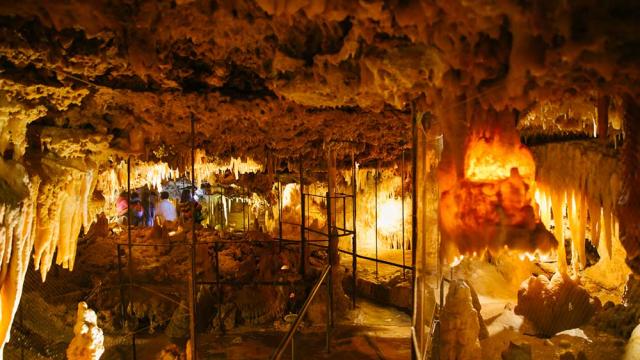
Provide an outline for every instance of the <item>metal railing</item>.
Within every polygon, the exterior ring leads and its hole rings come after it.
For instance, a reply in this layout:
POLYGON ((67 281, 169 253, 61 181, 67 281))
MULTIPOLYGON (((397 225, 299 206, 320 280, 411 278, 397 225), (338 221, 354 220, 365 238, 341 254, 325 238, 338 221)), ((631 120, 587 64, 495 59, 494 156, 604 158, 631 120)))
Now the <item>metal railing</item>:
POLYGON ((326 265, 320 277, 312 289, 301 309, 298 313, 289 330, 286 335, 281 341, 270 357, 271 360, 276 360, 280 359, 290 342, 291 344, 291 356, 292 360, 295 360, 295 335, 308 309, 318 292, 323 282, 327 281, 327 313, 326 336, 326 349, 327 353, 330 353, 330 346, 331 330, 333 325, 332 304, 332 286, 331 265, 326 265))

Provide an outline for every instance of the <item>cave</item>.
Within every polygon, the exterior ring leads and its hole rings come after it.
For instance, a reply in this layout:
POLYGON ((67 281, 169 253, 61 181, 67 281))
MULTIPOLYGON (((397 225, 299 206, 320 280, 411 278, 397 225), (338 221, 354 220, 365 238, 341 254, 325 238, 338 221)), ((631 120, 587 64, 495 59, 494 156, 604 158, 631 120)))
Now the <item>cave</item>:
POLYGON ((639 1, 390 0, 51 0, 0 3, 0 359, 107 359, 304 359, 529 360, 533 359, 640 360, 640 20, 639 1))

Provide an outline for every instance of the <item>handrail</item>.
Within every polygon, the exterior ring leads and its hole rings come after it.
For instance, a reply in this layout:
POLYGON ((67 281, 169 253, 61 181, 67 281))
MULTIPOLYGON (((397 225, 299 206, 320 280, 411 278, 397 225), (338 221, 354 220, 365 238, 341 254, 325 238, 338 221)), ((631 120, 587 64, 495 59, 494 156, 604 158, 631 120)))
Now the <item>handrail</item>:
MULTIPOLYGON (((382 259, 377 259, 360 254, 355 254, 357 258, 379 263, 407 270, 414 270, 414 266, 404 265, 400 264, 389 261, 382 259)), ((309 244, 312 246, 324 249, 328 249, 328 245, 316 244, 309 244)), ((338 249, 339 252, 345 254, 350 255, 354 255, 354 253, 350 251, 342 249, 338 249)), ((322 241, 327 241, 326 239, 322 241)))
MULTIPOLYGON (((289 343, 290 343, 309 307, 320 287, 331 271, 331 265, 327 265, 324 269, 320 277, 312 289, 301 309, 298 313, 296 318, 286 335, 281 341, 270 357, 271 360, 276 360, 280 359, 289 343)), ((330 276, 327 285, 329 288, 332 286, 330 276)), ((327 332, 329 332, 329 328, 331 325, 329 320, 327 326, 327 332)), ((331 298, 326 300, 330 302, 331 298)))

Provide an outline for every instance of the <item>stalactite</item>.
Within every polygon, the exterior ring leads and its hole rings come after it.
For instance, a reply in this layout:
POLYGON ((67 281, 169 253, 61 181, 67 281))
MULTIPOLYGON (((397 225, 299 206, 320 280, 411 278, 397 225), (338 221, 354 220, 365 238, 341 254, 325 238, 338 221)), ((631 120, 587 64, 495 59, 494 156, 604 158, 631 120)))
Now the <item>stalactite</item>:
POLYGON ((210 181, 211 176, 229 171, 232 172, 237 180, 241 174, 250 173, 256 173, 264 170, 264 166, 250 158, 245 159, 232 157, 228 160, 214 159, 210 160, 203 149, 196 149, 194 165, 196 184, 199 187, 203 181, 210 181))
POLYGON ((35 220, 36 216, 37 197, 40 181, 38 177, 33 177, 29 179, 24 168, 16 163, 7 163, 0 159, 0 180, 3 184, 2 188, 0 208, 0 246, 1 250, 0 291, 0 350, 9 341, 9 330, 21 297, 23 281, 26 273, 36 232, 35 220))
POLYGON ((561 271, 566 270, 565 262, 563 217, 566 211, 571 238, 572 266, 575 273, 587 265, 585 241, 587 237, 587 225, 589 226, 591 242, 597 247, 600 256, 609 258, 612 254, 612 243, 616 239, 614 235, 615 218, 614 207, 620 188, 620 178, 616 153, 594 143, 586 142, 573 142, 569 143, 550 144, 533 148, 537 166, 536 186, 539 193, 538 198, 550 198, 551 202, 539 201, 540 215, 546 227, 551 225, 545 220, 548 213, 553 212, 554 234, 559 243, 558 256, 558 266, 561 271), (592 169, 598 169, 595 173, 592 169))
POLYGON ((34 245, 34 262, 36 269, 40 270, 43 281, 46 279, 46 275, 51 266, 54 252, 56 254, 56 263, 71 270, 74 268, 77 238, 81 228, 86 232, 95 218, 95 212, 90 210, 90 203, 97 181, 97 167, 93 164, 86 169, 75 168, 70 165, 48 161, 47 165, 48 173, 54 175, 43 181, 38 199, 38 216, 36 220, 37 234, 34 245))

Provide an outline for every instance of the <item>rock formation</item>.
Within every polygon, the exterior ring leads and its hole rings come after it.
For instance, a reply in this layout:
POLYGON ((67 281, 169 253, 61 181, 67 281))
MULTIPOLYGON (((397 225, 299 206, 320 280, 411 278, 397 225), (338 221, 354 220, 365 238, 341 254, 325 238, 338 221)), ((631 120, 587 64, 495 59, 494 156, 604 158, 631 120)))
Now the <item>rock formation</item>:
POLYGON ((441 339, 440 360, 470 360, 481 359, 481 352, 479 339, 480 333, 479 312, 474 308, 471 288, 462 280, 455 280, 450 283, 444 307, 441 316, 441 339))
POLYGON ((92 311, 85 302, 78 303, 77 321, 74 327, 74 337, 67 349, 67 358, 70 360, 99 360, 105 350, 103 343, 104 339, 102 329, 98 328, 96 312, 92 311))
POLYGON ((640 325, 638 325, 633 331, 629 340, 625 348, 625 352, 623 360, 632 360, 640 358, 640 325))
POLYGON ((528 320, 532 322, 536 329, 544 336, 551 336, 563 330, 572 329, 587 323, 600 307, 600 303, 597 298, 593 299, 585 289, 576 281, 560 273, 555 273, 550 279, 543 275, 537 277, 533 276, 524 282, 518 292, 518 303, 514 310, 516 314, 522 315, 528 320))

